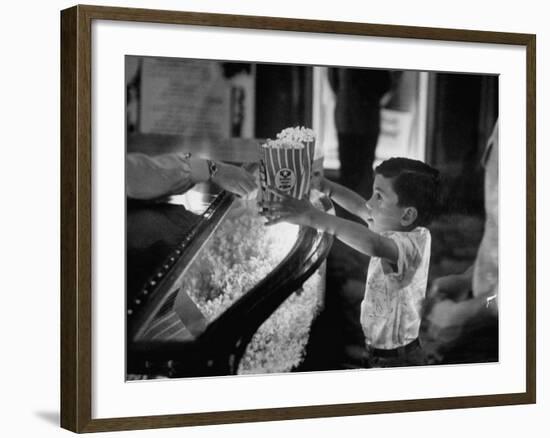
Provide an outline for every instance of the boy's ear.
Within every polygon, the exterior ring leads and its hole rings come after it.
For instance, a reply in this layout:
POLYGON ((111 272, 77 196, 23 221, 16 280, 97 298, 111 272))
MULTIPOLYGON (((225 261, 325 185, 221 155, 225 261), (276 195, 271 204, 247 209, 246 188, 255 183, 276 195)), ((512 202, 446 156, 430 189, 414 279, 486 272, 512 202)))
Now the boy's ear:
POLYGON ((416 220, 418 216, 418 212, 416 208, 414 207, 406 207, 402 215, 401 220, 401 225, 407 227, 413 224, 416 220))

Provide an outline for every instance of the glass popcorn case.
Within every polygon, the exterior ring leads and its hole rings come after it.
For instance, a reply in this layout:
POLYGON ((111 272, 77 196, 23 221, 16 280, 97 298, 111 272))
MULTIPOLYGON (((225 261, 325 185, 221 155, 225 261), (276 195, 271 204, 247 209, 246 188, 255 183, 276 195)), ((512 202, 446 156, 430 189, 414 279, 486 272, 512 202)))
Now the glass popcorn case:
MULTIPOLYGON (((127 333, 126 380, 158 378, 290 372, 303 361, 312 321, 323 306, 325 282, 324 262, 332 243, 332 237, 312 229, 283 223, 267 227, 258 212, 256 200, 243 200, 209 185, 199 185, 183 195, 170 198, 162 203, 127 201, 127 333)), ((320 197, 311 201, 326 212, 333 207, 328 199, 320 197)))

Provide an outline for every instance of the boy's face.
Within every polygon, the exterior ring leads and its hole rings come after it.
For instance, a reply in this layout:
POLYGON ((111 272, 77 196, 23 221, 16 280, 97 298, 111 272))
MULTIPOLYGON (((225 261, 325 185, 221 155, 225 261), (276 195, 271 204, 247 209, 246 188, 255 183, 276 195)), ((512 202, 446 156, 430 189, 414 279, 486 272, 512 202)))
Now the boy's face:
POLYGON ((399 231, 407 227, 401 222, 406 208, 398 206, 398 197, 393 188, 392 178, 387 178, 381 175, 376 174, 373 185, 373 194, 366 204, 370 216, 367 220, 368 225, 371 230, 375 232, 392 231, 399 231))

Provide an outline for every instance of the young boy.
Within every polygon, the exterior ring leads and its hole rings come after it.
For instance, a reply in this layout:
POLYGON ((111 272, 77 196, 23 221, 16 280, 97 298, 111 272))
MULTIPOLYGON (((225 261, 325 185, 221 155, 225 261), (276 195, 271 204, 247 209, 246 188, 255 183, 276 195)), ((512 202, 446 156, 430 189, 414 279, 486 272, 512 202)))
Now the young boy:
POLYGON ((439 186, 439 172, 421 161, 402 158, 392 158, 376 167, 372 196, 368 201, 345 187, 325 179, 320 180, 319 189, 341 206, 364 221, 365 225, 325 213, 315 208, 306 200, 298 200, 276 190, 271 191, 280 196, 280 201, 263 204, 267 209, 267 226, 283 221, 312 227, 329 233, 355 249, 371 257, 368 270, 365 294, 361 307, 361 322, 367 347, 370 366, 392 366, 419 365, 423 363, 423 357, 418 338, 421 319, 421 306, 426 292, 430 255, 431 237, 427 227, 437 209, 439 186))

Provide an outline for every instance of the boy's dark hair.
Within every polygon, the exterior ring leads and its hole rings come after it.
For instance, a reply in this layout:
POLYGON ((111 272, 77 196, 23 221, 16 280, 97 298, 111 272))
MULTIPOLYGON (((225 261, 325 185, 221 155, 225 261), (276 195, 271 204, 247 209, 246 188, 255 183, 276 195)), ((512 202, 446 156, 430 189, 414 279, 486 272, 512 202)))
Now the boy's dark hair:
POLYGON ((420 161, 406 158, 390 158, 375 168, 375 173, 387 178, 392 178, 393 188, 398 197, 398 205, 404 207, 415 207, 417 211, 418 215, 415 225, 422 226, 428 225, 439 212, 439 204, 440 178, 439 171, 420 161))

